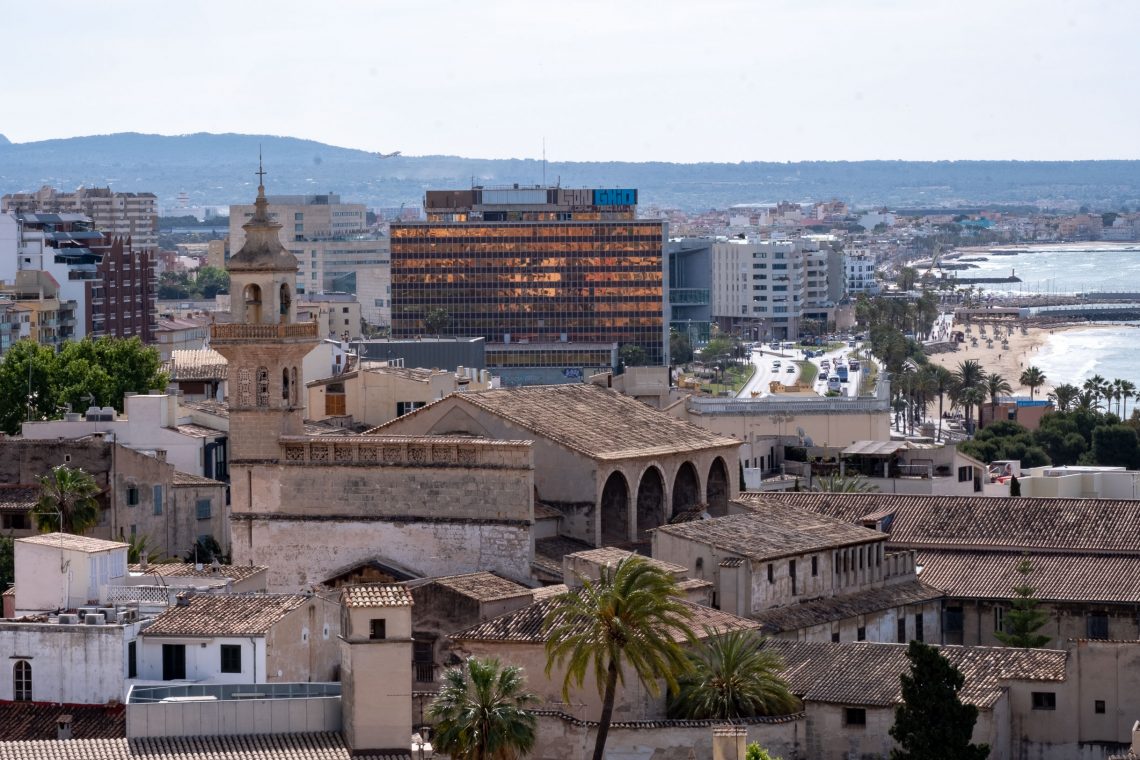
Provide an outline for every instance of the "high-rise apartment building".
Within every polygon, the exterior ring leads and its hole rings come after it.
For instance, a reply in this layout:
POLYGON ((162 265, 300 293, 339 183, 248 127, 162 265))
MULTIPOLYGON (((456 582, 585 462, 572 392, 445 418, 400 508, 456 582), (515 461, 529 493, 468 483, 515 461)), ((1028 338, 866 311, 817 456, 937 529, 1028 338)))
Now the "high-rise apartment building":
MULTIPOLYGON (((299 295, 339 292, 357 294, 361 302, 363 318, 372 324, 387 325, 391 319, 391 299, 388 286, 390 274, 389 238, 369 231, 364 204, 342 203, 339 195, 331 193, 311 195, 280 195, 267 197, 269 219, 280 226, 279 235, 282 245, 298 259, 299 267, 295 287, 299 295)), ((254 216, 254 205, 231 205, 230 212, 229 251, 240 251, 245 239, 244 225, 254 216)))
POLYGON ((95 228, 113 238, 118 237, 129 240, 134 251, 156 251, 158 247, 158 218, 157 197, 152 193, 114 192, 107 188, 80 188, 73 193, 59 192, 48 185, 35 192, 7 194, 0 201, 0 212, 18 214, 81 214, 90 218, 95 228))
POLYGON ((504 369, 518 370, 519 382, 553 381, 558 372, 570 379, 614 365, 615 347, 636 346, 643 350, 646 363, 658 365, 667 359, 665 221, 636 218, 637 191, 632 189, 575 189, 513 186, 500 188, 480 187, 459 191, 429 191, 425 198, 426 222, 392 222, 392 325, 395 338, 430 334, 439 327, 428 316, 446 313, 445 334, 486 339, 488 366, 503 374, 504 369))

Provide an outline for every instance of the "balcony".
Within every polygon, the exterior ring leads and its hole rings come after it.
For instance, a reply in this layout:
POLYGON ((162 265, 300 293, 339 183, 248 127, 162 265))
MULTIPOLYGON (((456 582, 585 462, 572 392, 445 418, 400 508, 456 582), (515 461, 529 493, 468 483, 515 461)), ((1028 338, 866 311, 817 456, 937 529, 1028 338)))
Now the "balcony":
POLYGON ((674 305, 708 305, 710 302, 709 289, 683 288, 672 288, 669 292, 670 303, 674 305))
POLYGON ((292 339, 318 339, 318 326, 314 321, 304 323, 276 324, 217 323, 210 326, 211 342, 292 339))

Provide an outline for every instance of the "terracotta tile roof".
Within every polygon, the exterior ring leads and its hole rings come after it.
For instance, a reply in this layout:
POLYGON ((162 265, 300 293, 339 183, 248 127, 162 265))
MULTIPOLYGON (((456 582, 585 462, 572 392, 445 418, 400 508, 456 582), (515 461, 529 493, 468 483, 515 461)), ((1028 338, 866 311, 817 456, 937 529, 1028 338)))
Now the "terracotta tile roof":
POLYGON ((14 540, 21 542, 79 551, 94 552, 128 548, 128 544, 72 534, 55 532, 19 538, 14 540))
MULTIPOLYGON (((905 645, 861 642, 838 644, 768 639, 764 646, 780 653, 784 662, 783 677, 788 680, 792 692, 806 701, 879 707, 891 706, 901 702, 900 674, 910 671, 905 645)), ((1001 685, 1005 680, 1064 681, 1067 652, 1054 650, 980 647, 943 646, 938 650, 965 675, 965 684, 960 694, 963 701, 981 708, 991 707, 1002 694, 1001 685)))
POLYGON ((410 760, 410 754, 400 750, 368 754, 353 755, 338 733, 295 734, 211 737, 189 737, 146 739, 94 739, 66 741, 0 742, 0 760, 121 760, 410 760))
POLYGON ((414 602, 410 592, 404 584, 381 583, 346 586, 342 588, 342 602, 345 607, 367 607, 365 608, 412 606, 414 602))
POLYGON ((916 604, 941 598, 944 594, 939 589, 919 581, 911 581, 841 596, 822 598, 763 611, 750 617, 763 625, 763 631, 773 634, 800 629, 911 604, 916 604))
POLYGON ((225 380, 227 376, 227 361, 221 354, 211 349, 199 349, 195 350, 175 350, 171 352, 171 358, 167 364, 172 381, 197 380, 225 380))
POLYGON ((142 632, 146 636, 262 636, 287 615, 305 604, 310 597, 298 594, 255 594, 223 595, 186 593, 181 596, 186 602, 185 606, 176 605, 161 613, 150 626, 142 632))
POLYGON ((785 507, 765 508, 753 512, 659 527, 658 532, 714 546, 756 561, 765 561, 814 551, 887 540, 884 534, 804 510, 785 507))
MULTIPOLYGON (((545 597, 524 608, 500 616, 452 635, 453 640, 496 642, 512 642, 536 644, 544 644, 547 639, 542 630, 545 618, 555 606, 555 597, 545 597)), ((699 638, 704 638, 705 629, 709 628, 718 633, 732 630, 758 628, 758 623, 705 606, 681 601, 693 613, 688 625, 699 638)), ((685 637, 680 631, 674 631, 675 641, 684 641, 685 637)))
MULTIPOLYGON (((114 707, 87 705, 63 705, 39 702, 0 702, 0 742, 43 740, 57 741, 57 718, 62 715, 71 715, 71 729, 73 739, 91 739, 125 737, 125 708, 122 704, 114 707)), ((1 758, 4 750, 0 750, 1 758)))
POLYGON ((41 490, 38 485, 10 484, 0 485, 0 513, 25 513, 36 506, 41 490))
POLYGON ((175 470, 172 479, 172 485, 176 487, 181 486, 215 486, 226 487, 224 482, 189 473, 187 473, 175 470))
POLYGON ((894 514, 890 526, 890 544, 895 547, 960 549, 979 548, 1059 552, 1083 552, 1140 554, 1140 510, 1134 500, 936 496, 916 496, 885 494, 783 493, 778 495, 748 494, 738 502, 753 508, 765 504, 786 504, 852 522, 873 514, 894 514))
MULTIPOLYGON (((615 547, 602 547, 574 552, 568 556, 588 563, 613 568, 619 562, 637 553, 615 547)), ((644 561, 672 575, 678 575, 687 573, 687 568, 681 565, 671 563, 649 557, 641 556, 644 561)))
POLYGON ((178 425, 176 429, 184 435, 199 438, 213 438, 226 435, 225 431, 220 431, 215 429, 191 423, 178 425))
POLYGON ((560 518, 564 515, 560 510, 540 502, 536 501, 534 505, 534 516, 536 520, 541 519, 551 519, 560 518))
POLYGON ((560 595, 570 590, 566 584, 553 584, 555 585, 542 586, 532 590, 532 597, 534 601, 538 601, 560 595))
POLYGON ((536 539, 534 553, 533 564, 545 572, 561 578, 563 574, 562 557, 568 554, 591 549, 592 545, 580 540, 564 536, 536 539))
POLYGON ((164 577, 195 577, 230 578, 236 580, 243 580, 259 573, 267 573, 268 568, 263 566, 235 565, 220 565, 216 567, 209 564, 204 564, 201 570, 196 569, 195 564, 183 562, 172 562, 168 563, 150 563, 145 570, 140 564, 132 564, 128 566, 129 572, 146 574, 164 577))
POLYGON ((179 401, 180 406, 193 411, 197 411, 221 418, 228 418, 229 414, 229 408, 227 403, 215 401, 179 401))
MULTIPOLYGON (((452 400, 472 405, 504 419, 515 425, 593 459, 612 460, 663 455, 710 449, 740 446, 740 441, 716 435, 702 428, 675 418, 623 394, 591 384, 568 384, 549 386, 527 386, 452 394, 436 404, 452 400)), ((386 425, 407 422, 409 414, 386 425)), ((434 404, 411 413, 422 414, 434 404)))
MULTIPOLYGON (((1086 555, 1040 554, 1030 556, 1034 569, 1030 581, 1039 600, 1069 602, 1140 603, 1140 555, 1086 555)), ((990 599, 1013 599, 1012 588, 1023 580, 1016 570, 1023 554, 1014 552, 951 551, 921 550, 915 560, 922 568, 921 579, 945 591, 947 596, 990 599)))
POLYGON ((524 595, 531 596, 532 589, 515 582, 486 571, 434 578, 430 582, 447 588, 457 593, 478 601, 491 601, 524 595))

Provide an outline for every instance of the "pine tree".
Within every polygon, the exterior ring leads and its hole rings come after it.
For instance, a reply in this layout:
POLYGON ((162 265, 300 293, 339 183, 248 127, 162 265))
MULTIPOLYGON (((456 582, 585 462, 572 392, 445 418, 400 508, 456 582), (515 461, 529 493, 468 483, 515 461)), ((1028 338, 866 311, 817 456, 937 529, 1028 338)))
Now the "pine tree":
POLYGON ((1032 562, 1026 553, 1016 568, 1022 579, 1013 589, 1015 598, 1004 618, 1004 631, 995 631, 995 637, 1004 644, 1011 647, 1032 648, 1042 647, 1051 640, 1050 636, 1036 633, 1048 620, 1047 614, 1039 609, 1034 588, 1028 583, 1033 570, 1032 562))
POLYGON ((978 712, 977 707, 961 703, 959 693, 965 681, 962 673, 934 648, 912 640, 907 651, 912 671, 900 675, 903 701, 895 710, 895 722, 889 733, 900 746, 891 751, 891 760, 983 760, 989 756, 989 746, 970 743, 978 712))

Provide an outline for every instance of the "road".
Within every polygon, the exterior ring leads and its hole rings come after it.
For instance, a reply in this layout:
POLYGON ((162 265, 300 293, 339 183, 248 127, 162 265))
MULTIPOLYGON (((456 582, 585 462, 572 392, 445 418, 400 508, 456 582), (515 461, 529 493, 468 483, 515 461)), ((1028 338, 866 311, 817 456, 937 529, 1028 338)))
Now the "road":
MULTIPOLYGON (((754 393, 759 396, 769 396, 769 383, 774 380, 778 380, 786 386, 796 383, 800 376, 800 367, 795 362, 804 360, 804 352, 799 349, 772 350, 767 345, 755 347, 750 358, 756 367, 754 375, 738 394, 738 398, 750 398, 754 393), (793 372, 786 372, 789 366, 794 368, 793 372), (774 365, 778 360, 779 366, 774 365)), ((816 366, 817 374, 812 389, 821 395, 827 395, 827 383, 821 367, 822 361, 827 360, 833 369, 837 359, 843 358, 845 364, 847 355, 857 350, 844 345, 843 347, 809 359, 816 366)), ((849 372, 848 383, 840 387, 845 395, 854 397, 858 395, 862 373, 861 372, 849 372)))

